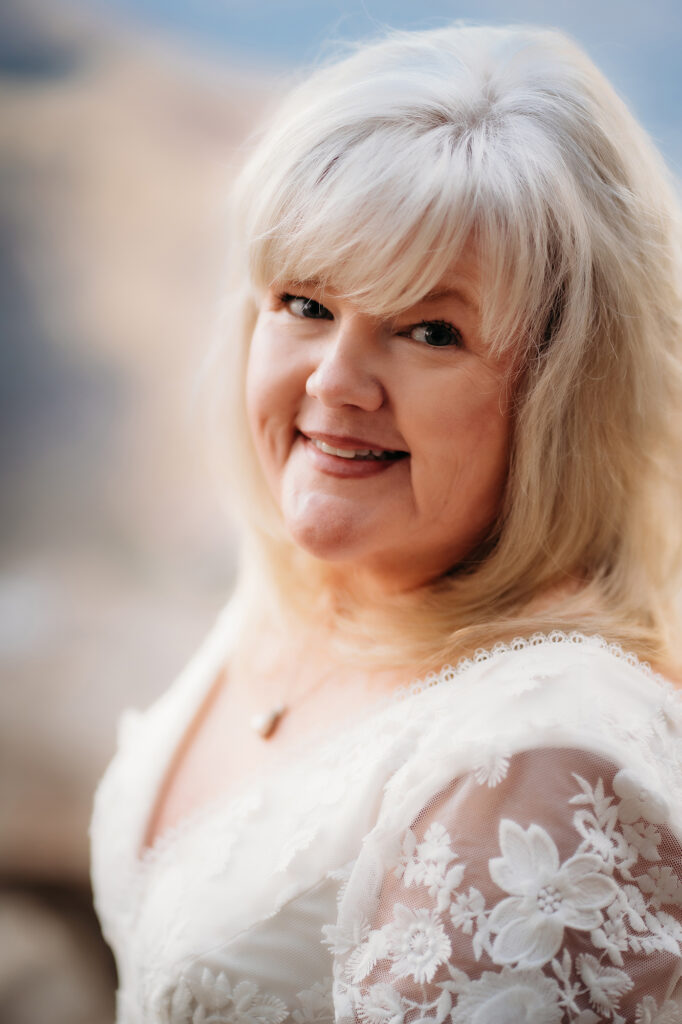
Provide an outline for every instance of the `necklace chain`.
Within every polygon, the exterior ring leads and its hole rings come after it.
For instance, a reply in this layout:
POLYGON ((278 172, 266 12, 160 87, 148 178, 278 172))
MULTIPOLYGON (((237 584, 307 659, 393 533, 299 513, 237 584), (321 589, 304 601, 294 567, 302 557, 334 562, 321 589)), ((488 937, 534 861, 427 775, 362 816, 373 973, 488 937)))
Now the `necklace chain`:
POLYGON ((254 713, 251 717, 249 723, 251 730, 265 740, 270 739, 276 732, 283 718, 288 714, 298 705, 302 703, 328 680, 331 672, 327 671, 320 676, 315 682, 294 699, 287 702, 282 700, 266 710, 254 713))

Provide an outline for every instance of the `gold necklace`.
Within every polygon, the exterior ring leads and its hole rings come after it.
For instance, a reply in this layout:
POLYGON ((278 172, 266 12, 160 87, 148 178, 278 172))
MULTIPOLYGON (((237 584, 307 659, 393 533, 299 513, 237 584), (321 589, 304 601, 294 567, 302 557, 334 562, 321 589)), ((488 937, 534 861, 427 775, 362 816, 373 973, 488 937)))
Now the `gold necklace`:
POLYGON ((331 671, 330 669, 293 700, 288 702, 281 701, 272 707, 264 711, 254 713, 249 720, 250 728, 264 740, 269 739, 277 730, 282 719, 298 705, 302 703, 329 678, 331 671))
POLYGON ((279 704, 265 712, 259 712, 252 715, 249 723, 251 729, 263 739, 265 740, 271 737, 278 727, 281 720, 289 709, 287 705, 283 704, 279 704))

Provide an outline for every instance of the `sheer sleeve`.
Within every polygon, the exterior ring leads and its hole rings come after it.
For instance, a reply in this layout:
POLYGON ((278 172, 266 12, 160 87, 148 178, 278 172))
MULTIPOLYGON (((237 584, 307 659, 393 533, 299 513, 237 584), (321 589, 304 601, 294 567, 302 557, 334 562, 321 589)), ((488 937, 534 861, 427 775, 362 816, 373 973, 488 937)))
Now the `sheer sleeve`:
POLYGON ((496 757, 442 787, 402 832, 367 841, 341 895, 338 924, 326 931, 334 956, 337 1021, 388 1024, 434 1021, 438 1024, 598 1024, 674 1024, 682 1022, 682 1000, 675 990, 682 971, 682 847, 669 822, 665 793, 642 783, 639 774, 600 755, 573 748, 542 748, 496 757))

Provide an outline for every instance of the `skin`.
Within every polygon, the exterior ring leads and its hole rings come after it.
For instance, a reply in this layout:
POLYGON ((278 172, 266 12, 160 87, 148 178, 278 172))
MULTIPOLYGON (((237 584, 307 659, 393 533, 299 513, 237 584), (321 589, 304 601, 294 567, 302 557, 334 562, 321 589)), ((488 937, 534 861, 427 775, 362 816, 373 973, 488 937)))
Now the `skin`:
POLYGON ((262 295, 250 352, 247 379, 247 404, 252 437, 265 474, 292 540, 313 555, 334 565, 340 576, 371 589, 374 595, 416 589, 455 567, 484 536, 499 508, 508 466, 510 423, 508 363, 490 355, 480 330, 478 262, 471 252, 447 273, 435 291, 390 321, 372 317, 332 289, 323 290, 313 282, 278 282, 262 295), (315 438, 348 452, 364 447, 409 453, 393 461, 352 461, 317 450, 315 438), (435 340, 451 342, 439 347, 428 343, 435 340))
MULTIPOLYGON (((497 513, 507 473, 511 415, 507 364, 490 356, 480 331, 478 264, 471 255, 446 274, 437 291, 391 321, 370 317, 332 289, 323 292, 312 282, 281 282, 263 295, 251 347, 247 381, 248 412, 253 439, 266 476, 290 534, 297 544, 334 566, 345 585, 374 600, 383 593, 414 590, 444 573, 466 556, 486 532, 497 513), (387 461, 355 461, 319 451, 308 438, 322 435, 347 452, 360 446, 408 452, 404 458, 387 461), (282 295, 312 297, 325 308, 325 317, 306 315, 321 309, 282 295), (426 344, 433 339, 455 342, 438 348, 426 344)), ((148 824, 145 845, 200 806, 238 786, 245 777, 269 770, 300 748, 302 738, 323 734, 358 709, 414 677, 407 666, 383 672, 351 668, 330 658, 325 632, 315 628, 300 635, 263 635, 228 670, 219 675, 208 698, 177 751, 148 824), (267 744, 249 729, 250 716, 283 700, 292 708, 267 744)))

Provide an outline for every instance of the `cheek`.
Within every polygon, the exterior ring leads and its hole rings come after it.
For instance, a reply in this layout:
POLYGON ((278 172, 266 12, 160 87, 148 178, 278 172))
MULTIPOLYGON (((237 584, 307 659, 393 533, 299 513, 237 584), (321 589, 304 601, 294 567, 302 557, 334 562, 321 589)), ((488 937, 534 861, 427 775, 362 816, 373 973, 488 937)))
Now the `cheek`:
POLYGON ((245 394, 248 420, 254 442, 258 444, 262 427, 263 416, 268 407, 270 394, 274 383, 269 380, 266 370, 268 364, 259 356, 253 344, 249 354, 247 368, 245 394))
POLYGON ((434 512, 455 506, 461 509, 463 516, 473 512, 467 502, 467 497, 484 518, 495 512, 507 475, 510 437, 510 411, 505 389, 496 381, 482 381, 465 375, 456 385, 436 394, 432 390, 428 401, 419 403, 424 413, 419 420, 415 444, 420 443, 422 459, 414 465, 415 487, 419 488, 421 478, 425 491, 431 491, 434 512), (419 471, 421 462, 423 476, 419 471))
POLYGON ((481 528, 487 527, 496 517, 499 511, 508 474, 510 439, 510 409, 503 406, 503 396, 496 395, 486 401, 482 402, 472 415, 466 435, 468 439, 468 458, 463 473, 474 501, 473 516, 481 528))
POLYGON ((246 398, 248 414, 253 427, 260 417, 260 410, 267 406, 270 394, 275 386, 276 376, 271 373, 274 368, 269 351, 271 347, 268 338, 268 332, 264 330, 259 319, 256 325, 251 341, 247 363, 246 382, 246 398))
POLYGON ((250 353, 247 371, 245 393, 247 420, 252 440, 261 460, 263 459, 263 410, 267 403, 267 381, 263 379, 260 367, 260 361, 253 358, 253 348, 250 353))
POLYGON ((473 409, 464 430, 470 438, 472 451, 477 461, 491 469, 502 464, 506 468, 510 436, 510 412, 509 407, 502 394, 498 393, 483 398, 473 409))
POLYGON ((288 453, 294 433, 294 424, 301 396, 301 386, 294 362, 287 351, 286 344, 279 345, 271 332, 261 330, 257 327, 252 340, 247 367, 246 384, 246 407, 249 426, 254 444, 266 471, 270 471, 281 463, 288 453))
POLYGON ((487 395, 483 394, 470 410, 468 418, 461 424, 461 435, 465 440, 465 465, 468 476, 475 478, 483 494, 490 494, 492 498, 496 499, 506 479, 508 468, 510 433, 510 412, 508 403, 503 392, 497 390, 487 395))

